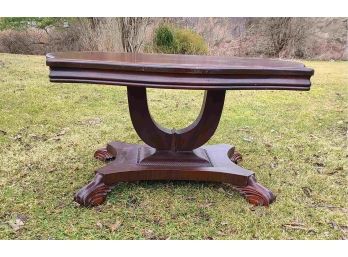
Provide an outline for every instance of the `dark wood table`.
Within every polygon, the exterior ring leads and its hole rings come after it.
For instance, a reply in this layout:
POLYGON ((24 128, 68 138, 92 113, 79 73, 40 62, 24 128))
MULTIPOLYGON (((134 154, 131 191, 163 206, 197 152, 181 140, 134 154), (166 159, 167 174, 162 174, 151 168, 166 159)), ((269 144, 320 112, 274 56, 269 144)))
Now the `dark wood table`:
POLYGON ((106 148, 100 149, 95 152, 95 157, 108 163, 103 167, 97 170, 94 179, 76 194, 75 201, 84 206, 95 206, 104 202, 107 194, 117 182, 125 182, 145 180, 184 180, 222 182, 232 184, 251 204, 267 206, 275 200, 275 195, 269 190, 257 182, 254 173, 237 165, 242 156, 236 151, 234 146, 225 144, 211 145, 204 145, 213 135, 218 125, 223 108, 226 90, 296 90, 305 91, 310 89, 310 79, 314 71, 300 63, 282 60, 266 59, 176 55, 91 52, 62 52, 46 54, 47 64, 50 68, 50 81, 61 83, 81 83, 104 84, 119 86, 127 86, 128 101, 130 116, 135 130, 145 144, 132 144, 121 142, 112 142, 107 144, 106 148), (192 124, 185 128, 179 130, 163 128, 152 119, 148 106, 146 91, 147 87, 159 89, 163 88, 197 90, 205 90, 205 96, 199 116, 192 124))

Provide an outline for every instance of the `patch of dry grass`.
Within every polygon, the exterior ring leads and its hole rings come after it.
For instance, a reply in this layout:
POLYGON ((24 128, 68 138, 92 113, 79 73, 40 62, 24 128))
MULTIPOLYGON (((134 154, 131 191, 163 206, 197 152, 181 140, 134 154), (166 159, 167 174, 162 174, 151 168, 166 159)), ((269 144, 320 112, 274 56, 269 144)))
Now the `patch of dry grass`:
MULTIPOLYGON (((209 239, 338 239, 347 238, 347 144, 346 135, 348 119, 347 114, 348 62, 306 62, 315 72, 312 90, 308 92, 266 91, 228 91, 224 112, 218 130, 210 142, 235 144, 244 157, 243 166, 256 172, 258 180, 277 194, 277 201, 268 208, 259 207, 253 208, 228 185, 205 183, 173 182, 164 183, 160 182, 123 183, 116 187, 109 196, 106 204, 92 209, 80 208, 72 200, 74 193, 93 177, 93 171, 103 165, 92 158, 94 150, 112 140, 116 140, 136 143, 140 141, 132 127, 128 112, 125 88, 109 86, 49 83, 44 57, 0 54, 0 239, 11 239, 209 239)), ((182 127, 194 120, 199 111, 202 97, 202 91, 150 90, 150 107, 156 120, 169 127, 182 127)))

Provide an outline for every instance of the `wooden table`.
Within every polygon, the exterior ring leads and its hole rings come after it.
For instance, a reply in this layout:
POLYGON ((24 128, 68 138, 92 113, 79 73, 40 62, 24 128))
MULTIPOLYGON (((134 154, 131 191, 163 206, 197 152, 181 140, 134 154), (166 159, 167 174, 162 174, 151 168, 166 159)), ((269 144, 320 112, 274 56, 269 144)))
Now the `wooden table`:
POLYGON ((227 144, 209 145, 204 145, 213 135, 218 125, 223 108, 226 90, 300 90, 305 91, 310 89, 310 79, 314 71, 300 63, 282 60, 204 56, 91 52, 62 52, 47 54, 46 58, 47 64, 50 68, 50 81, 61 83, 81 83, 104 84, 119 86, 127 86, 128 101, 130 116, 136 132, 145 144, 132 144, 121 142, 112 142, 107 144, 106 148, 100 149, 95 152, 95 157, 108 163, 103 167, 97 170, 94 179, 76 194, 75 201, 84 206, 95 206, 104 202, 107 194, 118 182, 125 182, 145 180, 184 180, 222 182, 232 184, 251 204, 267 206, 275 200, 275 195, 269 190, 257 182, 254 173, 237 165, 242 156, 236 152, 235 147, 227 144), (193 90, 205 90, 205 95, 199 116, 192 124, 180 130, 163 128, 152 119, 147 102, 146 88, 152 88, 161 89, 165 88, 193 90))

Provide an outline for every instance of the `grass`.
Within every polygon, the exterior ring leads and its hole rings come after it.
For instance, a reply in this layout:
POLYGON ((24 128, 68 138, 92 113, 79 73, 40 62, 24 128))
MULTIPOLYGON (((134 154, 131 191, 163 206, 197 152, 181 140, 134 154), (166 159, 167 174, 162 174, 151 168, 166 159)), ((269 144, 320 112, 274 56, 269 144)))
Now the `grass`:
MULTIPOLYGON (((113 140, 135 143, 141 142, 133 129, 129 116, 125 88, 108 86, 73 84, 54 84, 48 82, 48 69, 43 56, 32 56, 0 54, 0 239, 267 239, 343 239, 348 237, 347 174, 347 144, 348 62, 315 62, 305 61, 306 65, 315 69, 312 90, 307 92, 273 91, 228 91, 222 118, 216 133, 208 143, 234 143, 245 158, 241 165, 256 172, 258 180, 277 195, 277 201, 268 208, 251 206, 228 185, 208 183, 178 182, 154 182, 122 183, 109 194, 106 204, 90 209, 80 207, 72 201, 74 193, 92 179, 94 170, 104 165, 92 158, 94 150, 113 140)), ((183 127, 194 120, 199 111, 203 93, 198 91, 149 90, 150 108, 156 120, 167 127, 183 127)))

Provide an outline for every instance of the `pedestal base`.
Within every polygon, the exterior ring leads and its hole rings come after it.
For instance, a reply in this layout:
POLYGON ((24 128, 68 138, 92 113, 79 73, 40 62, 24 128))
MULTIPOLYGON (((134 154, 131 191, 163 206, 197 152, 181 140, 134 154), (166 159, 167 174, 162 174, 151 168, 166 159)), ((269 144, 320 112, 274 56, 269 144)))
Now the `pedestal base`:
POLYGON ((271 191, 256 182, 254 173, 239 166, 235 163, 242 158, 235 150, 233 146, 223 144, 206 146, 201 147, 191 151, 183 151, 179 152, 167 151, 158 151, 150 146, 144 145, 130 144, 118 142, 112 142, 105 148, 96 152, 95 157, 101 160, 110 161, 107 165, 96 171, 95 178, 75 195, 75 201, 84 206, 95 206, 101 204, 105 201, 108 192, 119 182, 126 182, 146 180, 180 180, 195 181, 218 182, 228 183, 234 186, 251 204, 267 206, 275 200, 275 197, 271 191))

